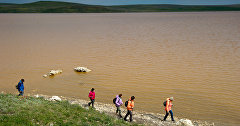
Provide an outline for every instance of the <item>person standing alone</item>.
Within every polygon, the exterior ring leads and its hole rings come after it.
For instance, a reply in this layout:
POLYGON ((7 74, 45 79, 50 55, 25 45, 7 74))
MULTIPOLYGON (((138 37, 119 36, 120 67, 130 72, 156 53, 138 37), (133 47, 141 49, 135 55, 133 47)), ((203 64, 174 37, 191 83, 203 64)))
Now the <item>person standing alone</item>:
POLYGON ((18 92, 19 90, 19 95, 17 96, 23 96, 24 92, 24 79, 21 79, 18 84, 17 86, 18 92))
POLYGON ((165 108, 166 114, 163 121, 166 121, 167 116, 168 117, 170 111, 172 121, 174 122, 175 121, 173 117, 173 113, 171 109, 171 108, 173 104, 172 105, 173 97, 169 97, 171 98, 167 98, 166 103, 166 107, 165 108))
POLYGON ((120 94, 116 96, 116 100, 115 104, 117 108, 116 113, 117 115, 119 111, 119 115, 121 119, 122 118, 121 111, 120 106, 121 108, 122 103, 123 104, 122 100, 121 96, 122 98, 122 94, 120 94))
POLYGON ((89 96, 88 96, 90 99, 90 103, 89 101, 88 106, 90 106, 92 104, 93 109, 94 108, 95 96, 95 92, 94 91, 95 89, 93 87, 89 93, 89 96))
POLYGON ((128 102, 127 109, 127 113, 124 118, 125 121, 127 121, 127 116, 130 115, 130 121, 131 123, 133 119, 132 118, 132 114, 134 106, 134 101, 135 97, 133 96, 132 95, 128 102))

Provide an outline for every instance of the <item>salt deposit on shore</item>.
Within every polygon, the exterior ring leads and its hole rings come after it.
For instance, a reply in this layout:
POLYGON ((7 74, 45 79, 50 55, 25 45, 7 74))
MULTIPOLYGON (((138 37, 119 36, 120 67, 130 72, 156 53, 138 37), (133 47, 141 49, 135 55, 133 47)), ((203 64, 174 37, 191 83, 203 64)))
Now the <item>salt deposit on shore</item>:
MULTIPOLYGON (((162 114, 156 113, 158 114, 152 113, 142 112, 134 111, 133 114, 133 121, 140 124, 144 124, 154 126, 214 126, 214 123, 210 123, 201 121, 192 121, 188 119, 182 119, 178 117, 173 117, 175 118, 175 122, 172 122, 169 116, 168 120, 163 122, 162 119, 164 118, 164 114, 162 114)), ((119 118, 115 113, 116 109, 116 107, 112 104, 105 104, 97 102, 95 102, 94 106, 97 111, 106 113, 107 114, 114 117, 119 118)), ((65 100, 69 101, 69 103, 73 104, 77 104, 84 108, 89 109, 88 104, 89 101, 79 99, 63 97, 64 96, 58 96, 61 100, 65 100)), ((38 98, 41 97, 47 100, 53 101, 52 100, 53 96, 41 95, 43 94, 38 94, 33 96, 38 98)), ((126 113, 126 110, 124 106, 120 109, 122 110, 122 113, 123 117, 126 113)), ((55 95, 54 97, 56 97, 55 95)))

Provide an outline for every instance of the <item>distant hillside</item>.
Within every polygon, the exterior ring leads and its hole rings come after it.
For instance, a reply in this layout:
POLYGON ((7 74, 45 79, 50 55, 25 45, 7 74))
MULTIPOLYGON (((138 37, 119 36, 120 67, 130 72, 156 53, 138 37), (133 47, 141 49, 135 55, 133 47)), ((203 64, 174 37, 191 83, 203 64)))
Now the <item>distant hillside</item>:
POLYGON ((184 12, 201 11, 240 11, 240 4, 236 5, 174 5, 163 4, 159 5, 128 5, 116 6, 112 6, 108 7, 108 8, 120 11, 127 12, 184 12))
POLYGON ((0 13, 95 13, 102 12, 100 13, 113 12, 117 12, 114 10, 110 9, 103 6, 89 5, 74 3, 62 2, 44 1, 39 1, 41 2, 37 2, 25 4, 1 4, 0 2, 0 13))
POLYGON ((38 2, 31 3, 25 4, 12 4, 0 3, 0 13, 104 13, 125 12, 181 12, 202 11, 240 11, 240 5, 188 5, 158 5, 131 5, 111 6, 106 6, 90 5, 74 3, 64 2, 44 1, 40 1, 38 2))

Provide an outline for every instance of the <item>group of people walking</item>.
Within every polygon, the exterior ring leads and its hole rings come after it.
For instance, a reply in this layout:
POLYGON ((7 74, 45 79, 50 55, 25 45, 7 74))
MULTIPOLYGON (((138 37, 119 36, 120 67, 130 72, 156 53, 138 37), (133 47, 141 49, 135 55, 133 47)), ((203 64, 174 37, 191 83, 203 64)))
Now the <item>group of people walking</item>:
MULTIPOLYGON (((125 121, 127 121, 127 117, 130 116, 129 119, 131 123, 133 121, 132 117, 134 105, 134 101, 135 97, 133 96, 131 96, 125 103, 126 109, 127 107, 127 112, 124 118, 125 121)), ((167 118, 170 112, 171 115, 172 122, 173 121, 174 121, 172 109, 173 103, 172 105, 173 97, 170 97, 169 99, 168 97, 164 103, 166 114, 163 120, 164 121, 166 121, 167 118)), ((113 101, 116 107, 116 114, 118 114, 120 118, 122 118, 121 109, 122 104, 123 106, 122 95, 123 94, 120 94, 115 97, 113 101)), ((89 93, 88 98, 89 96, 90 102, 89 101, 88 106, 92 106, 94 109, 95 95, 95 90, 96 89, 92 88, 89 93)), ((19 92, 19 95, 17 96, 23 96, 24 92, 24 79, 21 79, 17 85, 16 86, 19 92)))
MULTIPOLYGON (((127 101, 126 101, 125 105, 127 108, 127 112, 124 118, 125 121, 127 121, 127 117, 130 116, 130 123, 132 120, 132 114, 134 106, 134 101, 135 97, 134 96, 130 96, 132 97, 127 101)), ((117 109, 116 112, 116 114, 119 114, 119 117, 122 118, 121 109, 120 107, 123 105, 122 96, 122 94, 120 94, 116 96, 116 98, 115 102, 114 102, 117 109)))
MULTIPOLYGON (((125 121, 127 121, 127 117, 130 116, 129 119, 131 123, 133 121, 132 117, 134 105, 134 102, 135 96, 131 96, 128 101, 125 102, 125 105, 127 109, 127 112, 124 118, 125 121)), ((168 97, 164 103, 166 114, 163 120, 161 121, 166 121, 167 118, 170 112, 171 116, 172 121, 175 121, 173 117, 173 113, 171 107, 172 109, 173 103, 172 105, 173 97, 170 97, 169 99, 168 97)), ((122 94, 120 94, 116 96, 117 97, 113 99, 113 101, 116 107, 116 114, 118 114, 120 118, 123 118, 121 111, 121 107, 123 104, 122 98, 122 94)), ((92 107, 94 108, 95 96, 95 90, 93 87, 89 93, 88 98, 89 96, 90 102, 88 104, 89 107, 92 103, 92 107)))

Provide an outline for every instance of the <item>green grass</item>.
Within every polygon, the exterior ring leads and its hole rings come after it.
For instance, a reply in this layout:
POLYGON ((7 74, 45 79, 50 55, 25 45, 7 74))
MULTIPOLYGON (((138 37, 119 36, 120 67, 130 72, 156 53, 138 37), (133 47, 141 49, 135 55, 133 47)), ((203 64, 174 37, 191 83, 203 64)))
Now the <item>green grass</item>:
POLYGON ((240 11, 240 5, 175 5, 164 4, 160 5, 128 5, 114 6, 110 6, 109 8, 121 11, 130 12, 191 12, 208 11, 240 11))
POLYGON ((102 126, 124 125, 122 126, 129 125, 138 125, 133 123, 128 123, 122 120, 117 119, 109 116, 103 113, 101 113, 93 109, 88 110, 83 108, 78 105, 71 105, 68 101, 64 101, 58 102, 44 100, 43 98, 36 98, 32 97, 24 98, 9 94, 0 94, 0 125, 10 126, 27 125, 31 126, 32 125, 59 125, 63 126, 70 125, 93 126, 104 125, 102 126))
POLYGON ((150 5, 131 5, 111 6, 90 5, 75 3, 64 2, 50 1, 41 1, 37 2, 24 4, 12 4, 0 3, 0 13, 103 13, 124 12, 182 12, 203 11, 240 11, 240 6, 239 4, 233 5, 170 5, 166 4, 150 5))

